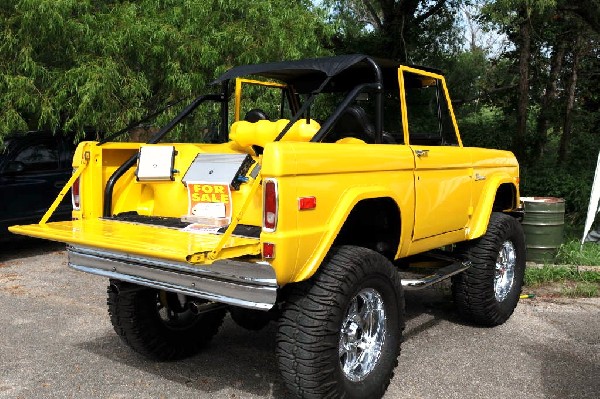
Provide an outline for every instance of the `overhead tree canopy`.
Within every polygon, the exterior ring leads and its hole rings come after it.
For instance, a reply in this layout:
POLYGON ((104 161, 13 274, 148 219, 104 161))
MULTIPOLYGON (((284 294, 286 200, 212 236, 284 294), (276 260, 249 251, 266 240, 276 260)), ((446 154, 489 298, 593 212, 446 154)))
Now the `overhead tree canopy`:
POLYGON ((258 2, 251 0, 148 0, 126 1, 56 0, 0 1, 0 29, 3 39, 0 43, 0 136, 14 130, 42 129, 78 131, 90 126, 99 131, 113 131, 177 98, 199 94, 219 72, 238 64, 313 56, 323 52, 321 44, 327 41, 327 28, 322 17, 308 0, 267 0, 258 2))
POLYGON ((458 7, 465 0, 327 0, 323 2, 329 7, 331 20, 336 28, 334 43, 336 52, 367 52, 373 55, 382 56, 404 62, 432 62, 431 57, 448 51, 448 47, 456 46, 457 34, 455 20, 458 7))

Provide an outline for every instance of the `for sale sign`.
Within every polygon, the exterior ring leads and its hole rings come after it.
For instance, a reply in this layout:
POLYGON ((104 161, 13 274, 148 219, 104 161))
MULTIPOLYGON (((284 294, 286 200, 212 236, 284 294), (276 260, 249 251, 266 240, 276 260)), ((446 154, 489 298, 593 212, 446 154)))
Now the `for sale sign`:
POLYGON ((201 218, 226 218, 230 220, 232 213, 231 193, 229 184, 223 183, 187 182, 189 204, 188 209, 188 215, 192 215, 201 218))

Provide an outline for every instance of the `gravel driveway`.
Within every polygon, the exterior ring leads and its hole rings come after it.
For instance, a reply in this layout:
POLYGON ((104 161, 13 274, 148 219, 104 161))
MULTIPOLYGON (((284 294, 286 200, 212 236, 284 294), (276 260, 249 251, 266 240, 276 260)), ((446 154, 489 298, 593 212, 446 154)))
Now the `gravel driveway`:
MULTIPOLYGON (((169 363, 155 363, 139 357, 122 344, 112 329, 106 310, 105 279, 67 269, 64 246, 40 241, 21 241, 0 246, 0 398, 285 398, 289 396, 279 377, 274 354, 274 324, 259 332, 249 332, 238 327, 228 318, 208 350, 188 360, 169 363)), ((410 293, 407 299, 407 327, 400 363, 385 398, 598 398, 600 394, 600 299, 522 300, 512 318, 504 325, 494 328, 476 328, 460 322, 444 290, 433 289, 425 292, 410 293)))

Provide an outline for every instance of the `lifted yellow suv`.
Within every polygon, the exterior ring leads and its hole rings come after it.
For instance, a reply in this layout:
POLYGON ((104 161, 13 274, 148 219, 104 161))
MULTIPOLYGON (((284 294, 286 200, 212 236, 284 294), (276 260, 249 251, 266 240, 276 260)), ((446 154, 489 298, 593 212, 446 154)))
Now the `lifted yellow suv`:
POLYGON ((47 223, 54 205, 38 225, 12 226, 12 232, 68 243, 69 267, 109 278, 108 301, 110 317, 116 331, 133 350, 157 360, 176 359, 196 353, 216 333, 227 311, 239 325, 257 330, 273 319, 278 322, 277 357, 285 384, 299 397, 381 398, 390 381, 399 353, 404 320, 404 289, 419 289, 451 277, 457 311, 470 321, 487 326, 502 324, 511 316, 519 298, 524 271, 524 238, 518 218, 519 190, 518 162, 510 152, 465 147, 461 141, 445 81, 438 70, 406 66, 358 54, 334 57, 243 66, 229 70, 215 81, 219 93, 200 96, 146 143, 86 142, 79 145, 73 161, 74 174, 55 202, 56 206, 73 185, 73 221, 47 223))

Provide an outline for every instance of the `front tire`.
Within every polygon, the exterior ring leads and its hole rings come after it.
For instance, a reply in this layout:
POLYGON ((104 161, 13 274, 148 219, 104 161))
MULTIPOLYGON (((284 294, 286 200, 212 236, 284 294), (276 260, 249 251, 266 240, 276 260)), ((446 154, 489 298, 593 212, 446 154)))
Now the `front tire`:
POLYGON ((402 331, 404 327, 404 298, 399 275, 391 263, 384 256, 363 247, 343 246, 333 249, 318 271, 310 280, 287 287, 287 292, 278 326, 277 341, 277 357, 280 370, 287 387, 299 397, 322 398, 326 397, 365 398, 381 398, 391 380, 400 350, 402 331))
POLYGON ((217 332, 226 314, 226 309, 217 309, 206 313, 196 314, 188 307, 181 304, 177 294, 144 287, 116 280, 110 280, 107 302, 111 321, 114 329, 123 341, 136 352, 153 360, 166 361, 182 359, 198 353, 212 338, 217 332))
POLYGON ((523 231, 519 222, 511 216, 501 213, 492 213, 486 234, 480 238, 460 245, 458 249, 472 264, 470 268, 452 279, 452 288, 454 301, 461 316, 470 321, 480 325, 489 326, 495 326, 504 323, 512 314, 517 305, 521 291, 525 268, 525 244, 523 231))

